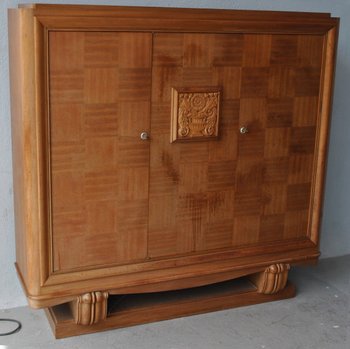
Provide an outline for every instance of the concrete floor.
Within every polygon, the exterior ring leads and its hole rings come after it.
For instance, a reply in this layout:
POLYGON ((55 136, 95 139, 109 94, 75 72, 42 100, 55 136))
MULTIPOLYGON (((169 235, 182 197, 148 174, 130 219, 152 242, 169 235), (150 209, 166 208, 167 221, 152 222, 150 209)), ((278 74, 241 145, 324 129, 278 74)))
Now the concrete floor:
MULTIPOLYGON (((297 297, 292 299, 200 315, 82 336, 58 340, 54 339, 43 311, 39 310, 34 311, 24 307, 0 311, 0 317, 8 317, 20 320, 23 324, 23 328, 20 332, 10 336, 0 337, 0 349, 94 349, 98 348, 143 349, 218 349, 225 348, 236 349, 350 349, 350 260, 350 256, 321 260, 317 267, 293 268, 290 277, 297 287, 297 297)), ((0 323, 0 333, 5 331, 4 325, 0 323)))

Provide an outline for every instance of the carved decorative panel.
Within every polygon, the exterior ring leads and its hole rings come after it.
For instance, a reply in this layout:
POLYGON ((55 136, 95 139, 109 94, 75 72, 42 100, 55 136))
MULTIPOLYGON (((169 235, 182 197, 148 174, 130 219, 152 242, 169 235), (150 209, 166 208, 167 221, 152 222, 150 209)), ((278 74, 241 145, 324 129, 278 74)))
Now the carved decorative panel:
POLYGON ((220 96, 220 88, 216 87, 208 87, 204 88, 190 88, 178 89, 172 88, 171 123, 171 142, 182 141, 195 141, 209 139, 218 137, 219 116, 220 96))

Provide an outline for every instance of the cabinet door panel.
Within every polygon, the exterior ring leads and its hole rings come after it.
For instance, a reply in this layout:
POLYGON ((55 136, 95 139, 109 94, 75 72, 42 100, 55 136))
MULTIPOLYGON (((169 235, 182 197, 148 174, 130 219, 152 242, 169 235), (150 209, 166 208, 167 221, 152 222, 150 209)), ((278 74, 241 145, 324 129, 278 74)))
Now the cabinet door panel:
POLYGON ((51 237, 53 260, 53 270, 62 272, 78 268, 94 267, 104 265, 125 263, 146 258, 147 250, 149 143, 140 139, 140 132, 149 130, 150 114, 151 58, 151 34, 138 33, 90 32, 68 32, 52 31, 49 35, 49 61, 50 135, 51 151, 50 155, 51 169, 52 232, 51 237))
POLYGON ((317 123, 319 90, 323 49, 323 37, 316 35, 202 34, 154 34, 153 58, 151 171, 150 198, 151 205, 149 227, 149 255, 154 257, 277 241, 307 236, 317 123), (208 86, 221 86, 219 139, 170 144, 171 88, 204 88, 208 86), (242 126, 248 127, 248 133, 241 135, 239 131, 242 126), (171 209, 172 214, 158 212, 171 209))
POLYGON ((234 193, 237 150, 240 80, 243 50, 243 35, 209 34, 159 34, 154 35, 153 46, 152 122, 150 201, 149 242, 148 246, 150 256, 155 257, 228 247, 232 246, 234 193), (195 89, 216 86, 222 87, 219 139, 207 141, 170 143, 171 88, 189 87, 195 89))
POLYGON ((235 204, 235 228, 232 243, 237 246, 246 244, 270 242, 296 238, 306 238, 308 234, 308 224, 310 212, 310 198, 312 187, 315 145, 317 126, 318 104, 323 48, 323 37, 315 35, 264 35, 264 41, 259 41, 259 35, 244 35, 245 50, 254 54, 253 58, 245 57, 242 71, 239 124, 248 128, 248 133, 239 135, 235 204), (240 230, 244 222, 249 226, 240 230), (258 81, 257 86, 252 81, 258 81))

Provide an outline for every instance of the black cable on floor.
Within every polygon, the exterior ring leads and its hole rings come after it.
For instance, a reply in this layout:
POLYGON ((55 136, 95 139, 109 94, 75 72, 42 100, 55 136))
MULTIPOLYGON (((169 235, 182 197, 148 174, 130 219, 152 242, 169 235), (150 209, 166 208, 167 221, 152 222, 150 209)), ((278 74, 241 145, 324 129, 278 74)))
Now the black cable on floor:
POLYGON ((22 328, 22 324, 18 320, 10 319, 0 318, 0 321, 5 322, 12 322, 17 324, 17 327, 13 330, 9 332, 5 333, 0 333, 0 336, 5 336, 13 334, 17 332, 22 328))

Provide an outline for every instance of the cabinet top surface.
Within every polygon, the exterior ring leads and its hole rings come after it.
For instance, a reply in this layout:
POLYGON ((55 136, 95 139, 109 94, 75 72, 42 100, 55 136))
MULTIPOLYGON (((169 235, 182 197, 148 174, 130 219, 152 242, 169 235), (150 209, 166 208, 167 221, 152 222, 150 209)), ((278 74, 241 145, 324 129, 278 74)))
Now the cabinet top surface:
POLYGON ((184 18, 209 19, 234 20, 255 20, 264 21, 268 20, 289 21, 311 21, 322 22, 337 19, 332 17, 330 13, 304 12, 271 11, 255 10, 241 10, 198 8, 182 8, 160 7, 113 6, 103 5, 75 5, 53 4, 38 4, 19 4, 18 8, 29 8, 33 9, 35 15, 39 15, 86 16, 105 16, 112 17, 117 16, 140 17, 163 18, 172 18, 176 16, 184 18))

